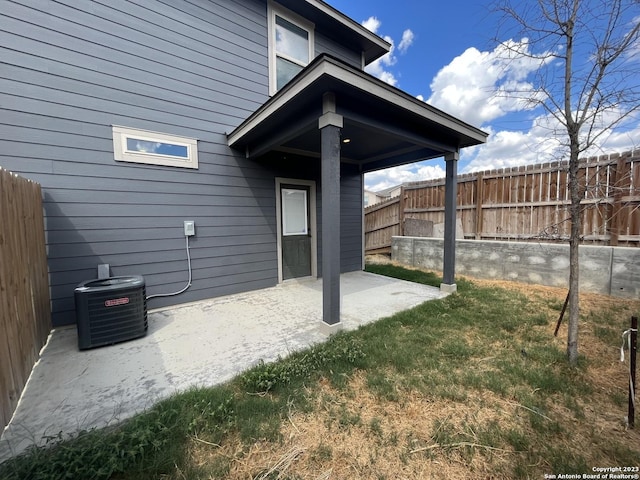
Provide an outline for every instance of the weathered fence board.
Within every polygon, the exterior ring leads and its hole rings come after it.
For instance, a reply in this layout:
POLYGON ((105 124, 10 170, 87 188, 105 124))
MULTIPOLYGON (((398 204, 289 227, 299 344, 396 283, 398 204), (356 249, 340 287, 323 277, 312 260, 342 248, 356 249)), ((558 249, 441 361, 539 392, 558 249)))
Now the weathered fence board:
POLYGON ((367 210, 373 214, 365 216, 365 230, 367 233, 365 236, 365 251, 373 253, 390 248, 390 241, 392 236, 400 235, 400 216, 399 199, 395 198, 369 207, 367 210))
POLYGON ((9 421, 33 366, 38 358, 40 350, 45 343, 51 328, 50 303, 41 190, 39 185, 0 168, 0 426, 4 427, 9 421))
MULTIPOLYGON (((556 162, 462 175, 458 177, 457 211, 463 227, 465 238, 507 240, 567 241, 570 233, 567 162, 556 162)), ((585 244, 631 246, 640 246, 640 150, 581 160, 580 176, 584 194, 582 213, 582 240, 585 244)), ((432 221, 435 225, 444 221, 444 179, 405 184, 401 192, 403 209, 399 197, 365 208, 365 251, 369 253, 390 251, 392 235, 402 235, 403 230, 401 218, 413 218, 432 221)))

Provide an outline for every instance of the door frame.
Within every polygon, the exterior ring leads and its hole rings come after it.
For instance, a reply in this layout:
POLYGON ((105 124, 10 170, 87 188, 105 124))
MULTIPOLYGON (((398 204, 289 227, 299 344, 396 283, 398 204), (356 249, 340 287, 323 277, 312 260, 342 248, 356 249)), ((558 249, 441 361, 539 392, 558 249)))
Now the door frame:
POLYGON ((282 216, 281 193, 282 185, 302 186, 309 188, 309 223, 311 247, 311 277, 300 277, 303 278, 317 278, 317 229, 316 206, 316 182, 312 180, 305 180, 280 177, 275 177, 276 195, 276 215, 277 239, 278 283, 283 283, 282 252, 282 216))

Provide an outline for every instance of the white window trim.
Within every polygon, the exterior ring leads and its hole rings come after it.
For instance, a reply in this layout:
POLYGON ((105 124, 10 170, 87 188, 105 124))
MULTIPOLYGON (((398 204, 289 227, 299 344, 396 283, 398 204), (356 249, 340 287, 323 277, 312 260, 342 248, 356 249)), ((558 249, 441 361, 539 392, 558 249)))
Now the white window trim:
POLYGON ((198 169, 198 163, 197 139, 189 137, 178 136, 141 129, 112 125, 112 129, 114 152, 114 160, 119 161, 146 164, 187 168, 198 169), (146 141, 171 144, 187 147, 187 158, 161 154, 144 152, 135 152, 127 150, 127 138, 131 138, 129 137, 146 141))
MULTIPOLYGON (((276 15, 286 20, 304 30, 308 32, 309 46, 309 64, 315 57, 315 41, 314 34, 315 24, 307 20, 273 1, 269 1, 267 6, 268 28, 269 76, 269 96, 274 95, 277 91, 276 51, 275 39, 276 25, 276 15)), ((299 61, 285 56, 281 57, 304 67, 299 61)))

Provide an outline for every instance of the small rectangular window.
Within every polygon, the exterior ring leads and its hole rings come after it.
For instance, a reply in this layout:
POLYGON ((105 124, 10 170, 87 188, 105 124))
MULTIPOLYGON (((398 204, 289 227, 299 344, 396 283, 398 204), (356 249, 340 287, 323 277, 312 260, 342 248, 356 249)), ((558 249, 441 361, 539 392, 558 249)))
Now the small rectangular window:
POLYGON ((188 168, 198 168, 197 139, 172 135, 144 130, 117 126, 112 127, 114 147, 114 159, 118 161, 188 168))
POLYGON ((188 159, 189 155, 189 147, 186 145, 156 142, 133 137, 127 137, 127 153, 137 153, 168 156, 183 159, 188 159))

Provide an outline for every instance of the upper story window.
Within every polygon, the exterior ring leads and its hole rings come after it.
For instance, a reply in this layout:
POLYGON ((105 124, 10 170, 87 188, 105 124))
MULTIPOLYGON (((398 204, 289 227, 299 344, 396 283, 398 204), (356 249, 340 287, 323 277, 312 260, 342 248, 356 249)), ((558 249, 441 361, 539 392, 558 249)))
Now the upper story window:
POLYGON ((274 3, 269 2, 269 88, 271 95, 277 92, 308 64, 314 58, 314 25, 295 14, 274 3))

